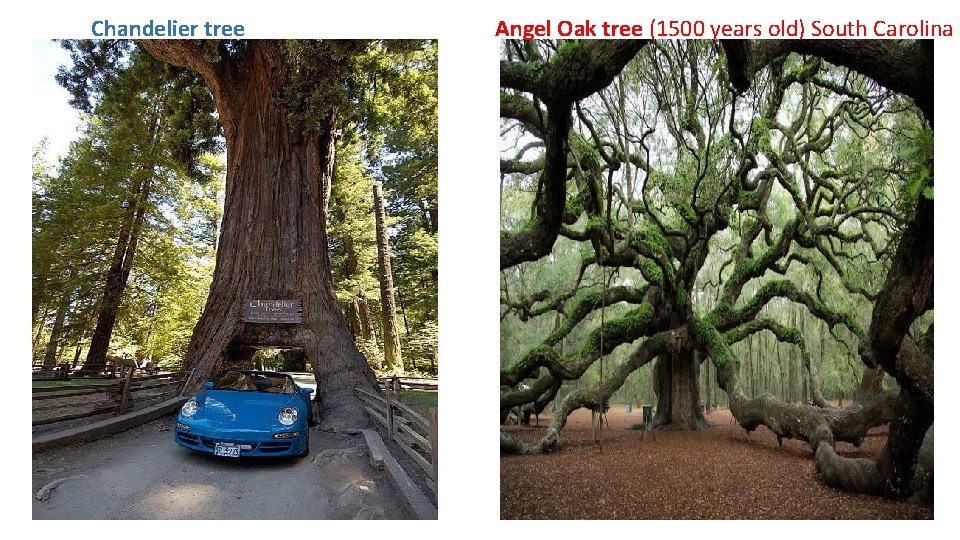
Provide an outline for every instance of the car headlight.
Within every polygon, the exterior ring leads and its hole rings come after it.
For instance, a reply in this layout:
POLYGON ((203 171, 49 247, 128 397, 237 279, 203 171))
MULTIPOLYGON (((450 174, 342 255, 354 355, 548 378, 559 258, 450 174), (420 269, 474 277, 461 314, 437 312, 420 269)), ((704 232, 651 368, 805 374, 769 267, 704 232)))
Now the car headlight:
POLYGON ((287 426, 291 425, 297 421, 298 415, 298 410, 293 407, 283 407, 279 412, 278 417, 278 421, 282 424, 287 426))
POLYGON ((185 403, 181 408, 180 413, 183 417, 188 418, 192 416, 197 412, 199 408, 199 404, 195 398, 192 398, 185 403))

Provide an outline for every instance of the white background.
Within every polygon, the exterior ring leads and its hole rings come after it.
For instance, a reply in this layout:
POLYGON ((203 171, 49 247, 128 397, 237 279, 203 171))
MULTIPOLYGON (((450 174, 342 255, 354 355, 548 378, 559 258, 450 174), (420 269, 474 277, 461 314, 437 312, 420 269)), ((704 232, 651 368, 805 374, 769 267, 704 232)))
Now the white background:
POLYGON ((219 539, 258 534, 313 537, 387 535, 397 538, 474 538, 505 534, 546 536, 639 537, 683 533, 705 536, 759 535, 803 539, 818 533, 833 537, 944 536, 956 520, 956 428, 954 395, 943 393, 958 374, 952 334, 958 321, 955 243, 960 232, 960 195, 956 177, 958 102, 958 37, 939 39, 936 48, 937 187, 938 324, 937 368, 940 384, 936 523, 880 522, 825 524, 626 522, 568 523, 499 522, 498 371, 499 362, 498 271, 499 89, 497 23, 502 19, 517 24, 564 20, 614 21, 649 26, 650 19, 697 19, 715 23, 768 23, 797 18, 837 21, 882 19, 912 24, 924 19, 960 28, 960 16, 920 1, 904 2, 891 9, 861 2, 713 2, 705 6, 697 2, 535 2, 437 3, 416 1, 260 2, 250 4, 170 1, 136 4, 129 2, 28 3, 5 6, 2 35, 2 171, 0 214, 4 255, 0 267, 3 365, 9 370, 0 389, 3 401, 2 514, 12 537, 47 535, 148 538, 203 534, 219 539), (440 349, 443 390, 440 394, 442 412, 439 522, 425 523, 176 523, 31 522, 31 466, 28 386, 22 383, 30 350, 30 151, 35 142, 25 135, 33 113, 28 106, 31 40, 42 38, 87 38, 93 21, 108 18, 112 22, 143 23, 147 20, 244 24, 247 38, 439 38, 440 44, 440 349))

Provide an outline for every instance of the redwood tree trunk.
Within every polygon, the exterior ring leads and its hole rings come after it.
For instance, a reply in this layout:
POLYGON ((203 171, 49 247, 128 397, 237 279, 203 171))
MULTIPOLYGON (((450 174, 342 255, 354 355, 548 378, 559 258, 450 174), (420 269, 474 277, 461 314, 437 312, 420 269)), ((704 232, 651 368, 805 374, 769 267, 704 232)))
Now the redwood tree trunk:
POLYGON ((133 195, 128 201, 128 215, 121 227, 99 306, 97 321, 85 362, 79 372, 99 372, 106 364, 106 358, 117 316, 135 256, 139 238, 145 219, 146 201, 150 194, 151 180, 147 178, 139 182, 133 195))
POLYGON ((187 393, 197 390, 230 346, 265 346, 301 348, 312 365, 317 383, 317 396, 322 408, 322 428, 330 429, 363 427, 368 421, 354 388, 377 392, 376 381, 363 356, 359 352, 339 308, 331 283, 326 219, 335 153, 336 110, 331 107, 329 113, 309 131, 293 126, 277 99, 291 78, 290 63, 280 41, 250 41, 241 61, 224 58, 212 63, 199 44, 190 41, 164 40, 141 43, 156 58, 200 72, 213 93, 224 129, 227 146, 227 172, 224 211, 213 281, 205 307, 195 328, 185 358, 185 368, 195 370, 184 388, 187 393), (251 299, 290 299, 302 301, 303 321, 296 324, 241 323, 241 305, 251 299))
POLYGON ((57 354, 60 337, 61 336, 66 313, 69 307, 71 294, 64 299, 58 309, 49 340, 46 348, 43 365, 44 370, 51 370, 57 363, 57 354))
POLYGON ((360 318, 362 322, 362 338, 367 341, 375 339, 373 319, 370 310, 369 303, 365 295, 362 293, 357 299, 359 307, 360 318))
POLYGON ((381 295, 384 353, 386 368, 390 370, 403 369, 402 357, 400 347, 399 334, 396 327, 396 309, 389 244, 386 227, 386 219, 382 189, 380 183, 375 183, 373 187, 374 207, 376 218, 378 257, 379 275, 381 295))

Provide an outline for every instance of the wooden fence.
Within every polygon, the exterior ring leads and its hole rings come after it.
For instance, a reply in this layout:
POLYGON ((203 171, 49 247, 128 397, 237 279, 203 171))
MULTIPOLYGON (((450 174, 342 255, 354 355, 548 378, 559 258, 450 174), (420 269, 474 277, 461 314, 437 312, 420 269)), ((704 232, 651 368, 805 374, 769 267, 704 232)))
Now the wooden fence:
POLYGON ((429 478, 427 484, 433 492, 437 493, 437 442, 438 428, 436 408, 430 408, 428 421, 409 407, 396 399, 394 393, 388 389, 382 397, 356 387, 359 398, 364 403, 366 412, 385 430, 387 438, 392 440, 422 468, 429 478))
POLYGON ((419 390, 438 391, 438 379, 399 377, 394 377, 386 377, 378 378, 378 382, 382 390, 391 389, 395 392, 402 390, 419 390))
POLYGON ((111 413, 117 415, 161 402, 179 394, 190 372, 180 372, 134 377, 134 370, 127 368, 122 372, 122 377, 111 382, 83 384, 59 384, 52 386, 33 388, 32 406, 32 426, 47 425, 111 413))

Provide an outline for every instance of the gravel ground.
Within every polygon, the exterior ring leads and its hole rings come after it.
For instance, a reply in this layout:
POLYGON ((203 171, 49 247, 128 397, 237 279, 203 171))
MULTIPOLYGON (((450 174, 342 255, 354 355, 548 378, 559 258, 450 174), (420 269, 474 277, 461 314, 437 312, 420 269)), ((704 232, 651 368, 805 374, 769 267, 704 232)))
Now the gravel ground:
MULTIPOLYGON (((639 412, 625 413, 623 406, 615 406, 608 415, 609 428, 601 429, 600 446, 592 442, 589 411, 581 409, 571 415, 561 435, 561 448, 552 454, 528 456, 500 455, 501 492, 500 509, 502 519, 933 519, 933 506, 853 494, 826 487, 819 481, 809 447, 801 441, 784 440, 783 447, 778 447, 775 435, 763 426, 751 434, 731 422, 730 411, 719 411, 707 416, 713 427, 701 432, 657 432, 654 439, 627 428, 642 421, 639 412)), ((847 443, 837 444, 840 456, 875 458, 887 440, 886 426, 873 429, 859 449, 847 443)), ((536 441, 551 418, 541 414, 539 427, 506 426, 507 430, 525 440, 536 441)))

